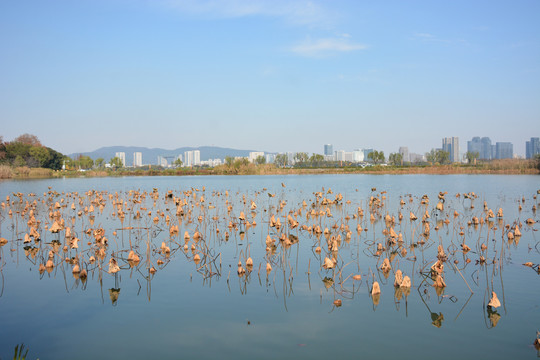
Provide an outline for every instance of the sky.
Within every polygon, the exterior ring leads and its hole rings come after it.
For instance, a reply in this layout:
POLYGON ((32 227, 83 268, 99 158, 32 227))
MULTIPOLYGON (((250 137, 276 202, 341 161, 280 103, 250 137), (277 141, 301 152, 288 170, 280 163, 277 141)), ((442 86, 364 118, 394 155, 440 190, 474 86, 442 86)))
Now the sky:
POLYGON ((0 7, 0 134, 7 142, 24 133, 36 134, 43 144, 65 154, 92 151, 101 147, 120 145, 172 149, 185 146, 218 146, 274 152, 294 152, 323 153, 324 144, 332 143, 335 150, 374 148, 388 154, 408 145, 409 151, 422 154, 433 148, 440 148, 443 137, 459 136, 461 152, 466 152, 466 142, 474 136, 489 136, 493 142, 513 142, 515 154, 525 155, 525 141, 540 135, 540 1, 437 1, 201 0, 1 0, 0 7))

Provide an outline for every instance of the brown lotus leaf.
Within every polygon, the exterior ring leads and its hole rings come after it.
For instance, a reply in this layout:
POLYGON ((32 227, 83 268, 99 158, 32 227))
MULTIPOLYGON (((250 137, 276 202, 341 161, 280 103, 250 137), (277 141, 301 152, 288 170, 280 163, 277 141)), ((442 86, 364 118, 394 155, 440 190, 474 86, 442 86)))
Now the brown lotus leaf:
POLYGON ((81 271, 80 268, 78 264, 75 264, 72 269, 72 273, 75 274, 81 273, 79 272, 81 271))
POLYGON ((403 281, 403 275, 401 270, 399 269, 395 272, 395 276, 394 285, 395 287, 399 287, 403 281))
POLYGON ((272 267, 270 263, 267 262, 266 267, 266 272, 269 273, 272 271, 272 267))
POLYGON ((109 262, 109 268, 108 272, 112 274, 114 274, 120 271, 120 267, 119 267, 117 262, 116 259, 115 259, 111 257, 110 261, 109 262))
POLYGON ((342 301, 341 299, 338 299, 334 300, 333 304, 337 307, 343 306, 342 305, 342 301))
POLYGON ((237 273, 240 277, 241 276, 245 274, 245 270, 242 265, 241 262, 238 263, 237 273))
POLYGON ((523 264, 524 266, 531 267, 533 266, 533 263, 531 262, 527 262, 523 264))
POLYGON ((62 229, 60 225, 56 220, 51 227, 50 226, 49 231, 53 233, 57 233, 62 229))
POLYGON ((411 280, 409 276, 404 276, 402 281, 400 285, 401 288, 410 288, 411 286, 411 280))
POLYGON ((437 260, 431 267, 432 272, 436 274, 441 274, 444 270, 444 264, 441 260, 437 260))
POLYGON ((326 269, 330 269, 334 268, 335 264, 334 260, 331 259, 327 257, 325 257, 323 267, 326 269))
POLYGON ((373 296, 381 293, 379 282, 375 281, 372 286, 372 288, 371 295, 373 296))
POLYGON ((492 292, 492 296, 488 304, 488 306, 493 307, 491 308, 496 308, 501 306, 501 304, 495 292, 493 290, 492 292))
POLYGON ((128 261, 133 262, 139 262, 140 260, 139 256, 132 250, 131 250, 128 255, 128 261))
POLYGON ((433 287, 439 288, 443 288, 446 287, 445 281, 444 280, 441 275, 437 275, 437 276, 433 284, 433 287))
POLYGON ((390 262, 388 258, 385 258, 380 268, 383 272, 388 272, 392 269, 391 268, 390 262))
POLYGON ((355 274, 357 275, 353 275, 352 278, 357 281, 360 281, 362 278, 363 277, 359 274, 355 274))

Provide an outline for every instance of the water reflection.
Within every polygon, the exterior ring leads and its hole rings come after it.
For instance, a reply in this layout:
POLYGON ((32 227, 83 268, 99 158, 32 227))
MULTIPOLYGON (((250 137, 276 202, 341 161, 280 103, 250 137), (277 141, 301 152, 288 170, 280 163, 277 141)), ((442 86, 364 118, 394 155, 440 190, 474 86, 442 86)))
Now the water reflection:
POLYGON ((441 328, 445 319, 442 312, 429 309, 445 303, 455 304, 457 321, 474 293, 501 294, 500 303, 490 302, 485 311, 487 327, 495 327, 506 312, 503 274, 522 238, 528 238, 528 255, 536 261, 523 264, 538 273, 538 242, 535 236, 536 212, 523 209, 521 204, 533 204, 536 209, 537 197, 520 199, 517 219, 502 215, 511 212, 501 206, 516 207, 516 202, 489 204, 473 193, 449 195, 442 191, 434 199, 424 194, 392 194, 374 189, 366 198, 355 196, 347 197, 324 188, 311 194, 285 192, 285 187, 272 193, 264 189, 245 192, 207 190, 203 187, 179 191, 141 191, 111 192, 96 190, 66 193, 49 189, 41 195, 17 193, 9 194, 1 204, 1 225, 0 254, 3 267, 31 268, 43 281, 64 281, 66 290, 77 288, 86 291, 89 282, 98 282, 103 295, 103 279, 114 278, 114 287, 108 289, 111 305, 121 305, 120 290, 123 282, 137 282, 139 294, 142 290, 151 302, 152 280, 168 272, 180 272, 206 287, 226 280, 227 291, 247 295, 251 286, 258 286, 282 298, 285 311, 288 299, 295 296, 295 284, 327 300, 332 311, 359 296, 369 295, 374 310, 388 302, 382 300, 392 291, 396 310, 400 312, 402 303, 407 317, 410 298, 425 304, 432 325, 441 328), (460 303, 455 293, 468 294, 468 298, 460 303), (411 289, 415 289, 419 296, 413 296, 411 289), (527 221, 522 220, 526 211, 527 221))

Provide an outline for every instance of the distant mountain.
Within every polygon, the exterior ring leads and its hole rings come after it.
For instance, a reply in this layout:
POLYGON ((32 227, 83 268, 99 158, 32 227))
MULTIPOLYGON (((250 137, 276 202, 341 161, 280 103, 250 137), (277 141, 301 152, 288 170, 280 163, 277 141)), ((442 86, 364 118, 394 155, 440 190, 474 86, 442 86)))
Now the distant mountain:
POLYGON ((117 152, 124 152, 126 157, 126 166, 133 166, 133 152, 142 152, 142 162, 146 165, 158 165, 158 156, 168 157, 171 162, 176 156, 180 155, 184 156, 184 151, 199 150, 201 154, 200 158, 202 162, 209 159, 223 159, 227 156, 238 157, 247 157, 252 150, 242 150, 210 146, 192 147, 184 147, 172 150, 157 148, 136 147, 118 146, 113 146, 109 147, 103 147, 91 152, 76 153, 68 155, 73 159, 80 155, 88 156, 94 160, 98 158, 103 158, 107 162, 114 157, 117 152))

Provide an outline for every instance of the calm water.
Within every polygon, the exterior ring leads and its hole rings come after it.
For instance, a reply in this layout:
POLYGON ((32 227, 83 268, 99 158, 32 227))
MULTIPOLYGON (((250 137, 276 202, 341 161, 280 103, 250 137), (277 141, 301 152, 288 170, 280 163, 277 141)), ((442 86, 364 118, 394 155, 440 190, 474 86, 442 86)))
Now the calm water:
POLYGON ((246 359, 361 358, 536 358, 539 354, 532 344, 540 327, 540 275, 524 262, 540 263, 538 224, 526 225, 527 218, 539 219, 532 205, 540 206, 534 197, 540 187, 539 176, 323 175, 319 176, 145 177, 6 181, 0 182, 0 200, 5 202, 8 195, 14 204, 0 210, 0 236, 9 242, 0 248, 0 358, 11 358, 15 345, 23 343, 29 348, 29 359, 163 358, 202 359, 227 358, 246 359), (66 243, 64 231, 53 235, 44 228, 51 225, 48 206, 63 199, 66 205, 58 210, 80 240, 78 249, 61 250, 66 243), (326 238, 301 229, 302 225, 329 228, 329 237, 342 235, 335 269, 320 267, 329 252, 326 238), (35 200, 41 240, 23 244, 28 218, 16 213, 35 200), (447 258, 444 271, 446 289, 435 289, 428 270, 437 259, 437 245, 442 244, 447 258), (98 248, 89 229, 103 228, 108 239, 105 259, 90 263, 98 248), (471 226, 466 223, 474 217, 485 218, 484 202, 495 212, 502 207, 505 220, 471 226), (403 235, 403 243, 390 243, 384 234, 386 213, 396 218, 395 231, 403 235), (59 259, 77 256, 88 271, 86 282, 73 276, 71 265, 59 259), (96 196, 84 194, 91 189, 104 193, 104 208, 95 207, 93 223, 84 211, 96 196), (393 286, 396 269, 411 277, 413 287, 400 295, 393 286), (62 244, 55 256, 56 266, 51 271, 39 272, 39 264, 45 264, 54 239, 62 244), (508 242, 504 225, 522 222, 521 238, 508 242), (244 264, 248 255, 255 261, 252 272, 240 277, 236 274, 239 259, 244 264), (332 201, 340 192, 344 199, 337 205, 322 206, 317 203, 316 191, 332 201), (141 262, 133 267, 125 261, 130 245, 141 257, 141 262), (204 238, 197 242, 190 238, 188 250, 184 250, 184 232, 200 232, 204 238), (372 195, 383 203, 371 222, 369 200, 372 195), (168 192, 185 203, 183 216, 177 217, 175 200, 165 197, 168 192), (113 252, 122 270, 115 274, 106 272, 113 252), (126 217, 121 222, 112 201, 123 200, 126 217), (429 212, 430 237, 423 237, 422 215, 429 212), (502 304, 496 309, 486 308, 493 290, 502 304), (443 212, 435 209, 440 191, 447 191, 443 212), (379 268, 384 258, 391 259, 392 270, 386 276, 379 268), (381 293, 378 300, 369 295, 374 280, 380 283, 381 293), (312 209, 325 211, 328 206, 332 216, 306 217, 312 209), (271 214, 279 217, 283 226, 278 230, 268 225, 271 214), (237 220, 241 211, 257 226, 246 227, 237 220), (276 249, 268 254, 265 243, 267 235, 276 240, 276 249), (293 229, 286 225, 288 215, 295 215, 300 227, 293 229), (291 246, 279 241, 280 234, 294 235, 291 246), (472 192, 478 196, 474 201, 454 195, 472 192), (134 191, 147 195, 138 203, 132 203, 134 191), (179 235, 169 235, 169 226, 179 225, 179 235), (172 250, 168 256, 160 251, 162 241, 172 250), (460 246, 463 241, 473 250, 464 255, 460 246), (342 224, 350 227, 351 237, 348 241, 342 224), (193 262, 195 252, 203 256, 202 263, 193 262), (420 204, 422 195, 430 197, 427 205, 420 204), (359 206, 364 210, 364 216, 355 218, 359 206), (418 221, 409 221, 410 211, 418 216, 418 221), (272 263, 272 271, 266 275, 266 262, 272 263), (362 274, 362 281, 352 280, 354 274, 362 274), (253 214, 250 210, 252 200, 258 206, 253 214), (384 248, 378 257, 376 253, 379 242, 384 248), (343 301, 340 307, 333 306, 336 299, 343 301), (153 267, 158 271, 151 275, 147 268, 153 267), (229 229, 229 220, 239 225, 229 229), (21 193, 22 204, 13 193, 21 193), (357 232, 357 224, 368 231, 357 232), (155 202, 150 194, 157 190, 155 202))

